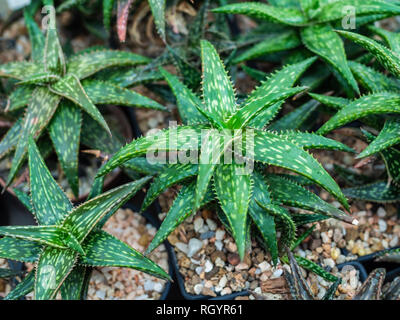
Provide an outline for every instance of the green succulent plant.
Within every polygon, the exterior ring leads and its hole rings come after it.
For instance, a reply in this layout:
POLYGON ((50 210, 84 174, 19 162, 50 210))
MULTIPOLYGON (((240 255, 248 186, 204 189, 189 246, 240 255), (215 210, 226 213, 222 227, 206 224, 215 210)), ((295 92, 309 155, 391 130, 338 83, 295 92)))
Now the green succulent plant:
MULTIPOLYGON (((379 268, 372 271, 359 290, 357 291, 352 300, 400 300, 400 277, 398 277, 388 286, 383 291, 383 286, 386 275, 386 270, 383 268, 379 268)), ((316 300, 294 256, 290 251, 289 254, 291 273, 284 270, 286 280, 291 292, 292 298, 295 300, 316 300)), ((342 280, 338 279, 327 291, 322 300, 332 300, 342 280)))
POLYGON ((363 64, 355 62, 349 62, 350 66, 357 79, 367 92, 367 94, 353 101, 342 98, 330 97, 312 94, 313 98, 336 109, 337 113, 318 130, 318 134, 325 134, 333 130, 356 120, 360 120, 368 127, 379 132, 378 137, 367 130, 362 130, 370 145, 356 157, 361 159, 375 155, 380 155, 384 160, 388 174, 389 181, 381 181, 345 190, 346 196, 377 202, 395 202, 400 201, 400 152, 397 147, 400 142, 400 110, 399 106, 400 98, 399 90, 400 50, 397 42, 398 34, 374 27, 369 29, 382 37, 389 48, 367 37, 350 32, 340 31, 340 34, 360 45, 370 52, 382 66, 395 77, 391 77, 363 64))
POLYGON ((31 137, 28 144, 30 177, 30 196, 19 194, 38 222, 38 226, 8 226, 0 227, 0 234, 4 236, 0 241, 0 257, 25 262, 36 262, 36 267, 5 299, 15 299, 34 290, 34 299, 54 299, 60 289, 64 299, 76 299, 80 297, 85 284, 86 266, 92 266, 127 267, 143 271, 163 279, 169 279, 169 275, 161 268, 153 262, 132 248, 101 229, 109 217, 113 214, 139 190, 149 181, 149 177, 130 183, 121 186, 99 195, 74 208, 68 198, 57 184, 46 167, 37 147, 31 137))
POLYGON ((97 137, 92 134, 89 140, 82 137, 81 132, 87 126, 100 126, 110 134, 110 129, 96 105, 111 104, 129 106, 138 106, 160 110, 166 110, 163 106, 152 100, 135 92, 116 85, 107 81, 106 77, 99 81, 91 77, 99 71, 113 66, 133 66, 149 62, 149 59, 129 52, 106 50, 93 50, 89 49, 65 59, 58 37, 55 22, 48 30, 45 38, 30 14, 26 9, 25 20, 30 36, 32 47, 32 61, 16 62, 0 65, 0 76, 17 80, 16 88, 9 97, 7 113, 13 115, 16 119, 15 123, 0 142, 0 159, 15 150, 7 182, 10 186, 26 157, 28 137, 32 135, 37 140, 47 131, 50 137, 64 173, 75 195, 79 196, 78 169, 78 157, 80 142, 84 140, 95 143, 97 137), (24 114, 20 114, 24 108, 24 114))
POLYGON ((348 204, 339 187, 317 161, 305 150, 313 148, 322 148, 353 151, 341 143, 314 134, 295 131, 274 132, 263 129, 275 116, 287 98, 301 92, 304 88, 293 86, 302 73, 314 62, 315 57, 294 65, 290 65, 275 73, 250 94, 247 100, 238 106, 232 85, 221 61, 214 47, 204 39, 201 43, 203 70, 203 101, 198 97, 175 76, 161 69, 162 73, 176 96, 179 112, 184 125, 164 130, 135 140, 120 150, 99 170, 98 177, 103 176, 127 161, 154 151, 162 152, 177 151, 184 155, 190 150, 196 150, 200 154, 198 163, 176 161, 169 164, 167 169, 157 176, 147 192, 142 208, 146 208, 166 189, 176 184, 181 184, 182 188, 147 251, 153 250, 182 222, 200 208, 216 199, 223 210, 219 210, 220 218, 231 230, 237 244, 239 254, 243 259, 252 222, 259 230, 268 247, 275 263, 278 257, 276 226, 280 225, 283 232, 281 242, 288 247, 294 242, 296 235, 296 225, 333 217, 353 223, 352 218, 324 201, 297 182, 316 183, 333 195, 348 209, 348 204), (242 139, 247 146, 254 146, 254 152, 246 152, 244 164, 236 160, 225 164, 226 155, 222 152, 232 148, 232 139, 242 139), (307 178, 302 180, 297 177, 272 174, 265 174, 265 165, 281 167, 307 178), (305 209, 319 213, 314 215, 293 215, 279 204, 305 209), (245 170, 248 159, 257 163, 254 170, 249 172, 245 170), (227 145, 222 143, 227 133, 230 138, 227 145), (253 132, 254 139, 246 138, 247 132, 253 132))
POLYGON ((343 42, 335 31, 335 27, 342 28, 341 24, 348 14, 346 8, 352 7, 355 12, 357 27, 385 18, 399 14, 400 7, 390 1, 376 0, 304 0, 297 1, 286 0, 272 0, 268 4, 252 2, 244 2, 225 5, 212 11, 216 13, 243 14, 281 26, 285 28, 268 27, 269 35, 263 40, 235 58, 233 63, 238 63, 259 57, 266 54, 294 49, 303 46, 326 62, 333 70, 334 74, 345 88, 350 88, 354 92, 359 93, 358 85, 349 67, 343 42))

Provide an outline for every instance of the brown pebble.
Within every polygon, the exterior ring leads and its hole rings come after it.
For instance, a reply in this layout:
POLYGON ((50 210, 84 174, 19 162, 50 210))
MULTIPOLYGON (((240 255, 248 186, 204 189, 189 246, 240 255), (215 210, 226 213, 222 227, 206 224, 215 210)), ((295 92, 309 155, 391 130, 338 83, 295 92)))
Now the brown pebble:
POLYGON ((204 287, 201 293, 203 295, 215 297, 217 296, 214 291, 209 288, 204 287))
POLYGON ((229 263, 234 266, 238 265, 240 262, 240 256, 236 253, 229 253, 227 258, 229 263))
POLYGON ((226 262, 226 258, 227 259, 225 254, 221 251, 214 251, 211 255, 211 260, 214 264, 215 262, 218 257, 225 262, 226 262))

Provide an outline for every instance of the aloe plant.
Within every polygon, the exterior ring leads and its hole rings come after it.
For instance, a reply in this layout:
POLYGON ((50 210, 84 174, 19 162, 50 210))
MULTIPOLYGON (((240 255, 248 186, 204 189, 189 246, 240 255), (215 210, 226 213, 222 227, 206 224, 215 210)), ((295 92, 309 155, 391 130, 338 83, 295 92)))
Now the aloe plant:
POLYGON ((65 59, 58 37, 54 17, 45 37, 34 21, 30 12, 25 10, 25 20, 30 36, 32 47, 32 61, 16 62, 0 65, 0 76, 18 80, 14 93, 10 95, 7 109, 9 114, 15 115, 17 119, 13 127, 9 130, 0 143, 0 158, 15 150, 7 182, 7 186, 11 184, 26 157, 28 136, 32 135, 36 140, 48 132, 66 177, 75 195, 79 196, 78 169, 78 155, 82 128, 94 121, 110 134, 110 129, 96 105, 111 104, 130 106, 138 106, 160 110, 166 109, 156 102, 135 92, 116 85, 104 78, 100 81, 90 78, 99 71, 116 66, 133 66, 149 62, 149 59, 129 52, 106 50, 93 50, 89 49, 65 59), (82 111, 89 116, 84 124, 82 111), (25 109, 24 115, 21 115, 21 109, 25 109))
POLYGON ((241 105, 237 105, 234 90, 222 63, 214 47, 204 39, 201 43, 203 69, 203 101, 198 97, 176 77, 162 69, 161 71, 176 96, 180 115, 185 125, 164 130, 135 140, 116 153, 99 171, 98 177, 103 176, 127 161, 154 151, 171 151, 186 152, 190 150, 198 150, 200 161, 170 163, 167 169, 157 176, 148 191, 142 207, 144 209, 153 202, 162 191, 176 184, 183 184, 180 192, 147 251, 153 250, 181 223, 198 209, 214 200, 218 200, 221 210, 220 217, 231 230, 237 244, 240 257, 244 257, 250 227, 253 222, 260 231, 276 263, 278 256, 276 224, 282 226, 283 234, 280 242, 289 247, 296 237, 296 219, 299 224, 311 218, 307 215, 293 216, 281 204, 307 209, 319 213, 314 216, 315 220, 331 217, 353 222, 349 216, 324 201, 300 185, 293 179, 271 174, 265 175, 265 164, 284 168, 303 176, 325 189, 333 195, 348 209, 348 204, 339 187, 317 161, 305 150, 313 148, 324 148, 351 151, 347 146, 332 140, 314 134, 294 131, 276 132, 261 129, 273 119, 281 107, 285 99, 300 92, 305 89, 292 86, 300 76, 316 59, 312 58, 297 64, 288 66, 277 72, 264 82, 241 105), (241 163, 236 159, 229 163, 225 162, 227 155, 223 154, 225 150, 232 150, 232 140, 223 146, 223 139, 228 132, 229 139, 242 139, 254 147, 254 152, 247 152, 243 157, 247 160, 258 162, 255 170, 246 171, 246 163, 241 163), (245 136, 248 132, 253 132, 254 141, 245 136))
POLYGON ((312 94, 313 98, 325 104, 336 104, 337 113, 317 131, 321 134, 325 134, 337 128, 359 119, 373 129, 380 131, 377 137, 370 132, 362 130, 370 145, 356 157, 360 159, 378 154, 383 158, 388 172, 389 182, 381 181, 363 186, 351 188, 345 191, 349 197, 362 199, 377 202, 396 202, 400 200, 400 152, 396 147, 400 142, 400 119, 398 115, 400 111, 399 105, 400 99, 399 88, 400 60, 398 56, 400 50, 397 44, 398 34, 374 27, 370 30, 382 37, 389 48, 367 37, 353 33, 342 31, 338 33, 362 46, 372 54, 382 66, 395 77, 391 77, 361 63, 351 62, 350 65, 356 77, 368 93, 360 98, 353 101, 340 98, 340 99, 312 94), (392 114, 386 119, 382 116, 392 114))
POLYGON ((388 1, 372 0, 303 0, 299 1, 283 0, 275 0, 268 3, 244 2, 225 5, 212 11, 216 13, 242 14, 277 24, 285 27, 249 49, 235 58, 234 62, 238 63, 270 53, 294 49, 303 46, 326 62, 329 66, 333 68, 334 74, 342 84, 359 93, 358 85, 349 67, 343 42, 333 29, 337 26, 341 28, 342 21, 346 19, 347 12, 345 9, 350 7, 354 9, 357 27, 391 16, 399 14, 400 10, 399 6, 388 1))
MULTIPOLYGON (((383 268, 379 268, 372 271, 361 287, 356 293, 353 298, 353 300, 400 300, 400 277, 398 277, 388 286, 383 291, 383 286, 386 275, 386 270, 383 268)), ((293 300, 316 300, 303 274, 292 253, 290 251, 289 254, 291 273, 290 273, 285 270, 285 277, 290 289, 293 300)), ((322 300, 332 300, 342 280, 338 279, 327 291, 322 300)))
POLYGON ((60 289, 64 298, 79 297, 84 285, 85 273, 85 266, 92 266, 125 267, 137 269, 164 279, 169 279, 169 275, 156 264, 132 248, 101 229, 107 219, 149 181, 148 177, 126 184, 102 194, 74 208, 68 198, 57 184, 46 167, 44 162, 34 141, 30 137, 28 145, 30 177, 30 195, 24 195, 25 203, 31 211, 37 222, 38 226, 8 226, 0 227, 0 234, 4 236, 0 241, 0 257, 25 262, 36 262, 36 267, 6 298, 14 299, 33 290, 35 299, 54 299, 60 289))

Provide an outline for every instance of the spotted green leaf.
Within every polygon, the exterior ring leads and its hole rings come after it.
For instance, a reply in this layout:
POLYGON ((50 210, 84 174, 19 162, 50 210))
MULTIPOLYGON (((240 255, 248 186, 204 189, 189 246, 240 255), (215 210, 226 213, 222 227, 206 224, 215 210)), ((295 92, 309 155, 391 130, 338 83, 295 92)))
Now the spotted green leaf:
POLYGON ((139 190, 150 180, 150 177, 146 177, 134 182, 126 184, 111 190, 95 198, 94 198, 75 208, 69 213, 61 225, 72 233, 80 243, 87 237, 90 232, 103 217, 109 212, 121 207, 124 204, 139 190))
POLYGON ((161 38, 165 40, 165 12, 166 0, 148 0, 154 19, 155 23, 157 27, 157 30, 161 37, 161 38))
MULTIPOLYGON (((193 214, 193 202, 195 197, 196 187, 196 181, 192 181, 191 183, 183 185, 178 195, 174 201, 161 225, 158 230, 152 241, 146 250, 146 253, 150 253, 164 241, 172 231, 176 229, 186 218, 193 214)), ((214 195, 210 188, 209 188, 201 204, 203 206, 214 200, 214 195)))
POLYGON ((23 297, 33 291, 34 287, 35 275, 35 270, 30 271, 28 274, 4 299, 5 300, 17 300, 23 297))
POLYGON ((240 14, 247 15, 255 18, 268 20, 277 23, 294 26, 302 26, 307 24, 307 18, 302 14, 301 10, 288 7, 278 7, 261 3, 251 2, 242 2, 244 3, 231 4, 218 8, 211 10, 216 13, 240 14))
POLYGON ((76 198, 79 196, 78 158, 82 117, 80 109, 71 102, 67 100, 63 100, 55 114, 49 127, 49 133, 59 160, 61 164, 62 169, 76 198))
POLYGON ((373 94, 364 96, 352 102, 342 109, 320 128, 317 133, 323 135, 335 129, 353 121, 370 115, 389 113, 400 113, 400 95, 396 93, 385 92, 373 94))
POLYGON ((319 56, 334 68, 345 80, 350 87, 357 93, 359 93, 359 89, 356 81, 347 63, 347 59, 343 43, 339 36, 334 31, 332 27, 328 25, 316 25, 305 28, 301 32, 302 41, 307 48, 314 53, 319 56))
POLYGON ((15 111, 20 109, 28 105, 30 101, 34 88, 33 86, 18 86, 11 94, 9 97, 9 103, 8 110, 11 111, 15 111))
POLYGON ((38 258, 41 251, 41 246, 37 243, 20 239, 6 237, 0 238, 0 257, 2 258, 25 262, 35 262, 38 258))
POLYGON ((82 108, 86 112, 104 128, 111 135, 110 129, 109 128, 103 117, 97 108, 90 99, 79 80, 75 75, 67 75, 56 83, 51 86, 51 91, 70 100, 82 108))
POLYGON ((58 36, 55 20, 56 20, 54 11, 50 11, 50 16, 49 23, 46 35, 43 60, 44 62, 44 71, 49 73, 54 72, 54 73, 64 75, 66 72, 66 64, 64 55, 58 36))
POLYGON ((255 131, 254 140, 254 160, 263 162, 272 165, 288 169, 306 177, 313 181, 319 185, 337 198, 344 206, 347 210, 349 207, 347 201, 336 183, 316 160, 311 155, 295 144, 283 139, 278 136, 268 132, 255 131))
POLYGON ((10 152, 17 146, 22 126, 22 119, 18 119, 8 131, 4 136, 0 143, 0 158, 2 158, 10 152))
POLYGON ((39 27, 34 20, 33 15, 26 8, 24 11, 24 18, 25 24, 27 28, 30 40, 31 46, 31 57, 34 62, 43 62, 43 54, 45 43, 45 37, 39 27))
POLYGON ((345 189, 343 191, 346 196, 351 198, 356 199, 381 203, 391 203, 400 201, 400 188, 394 184, 390 184, 384 180, 383 182, 379 182, 371 184, 366 185, 361 187, 357 187, 345 189))
POLYGON ((30 77, 27 77, 23 80, 17 83, 19 85, 32 85, 36 84, 39 85, 44 85, 48 84, 53 83, 59 80, 60 78, 57 74, 49 72, 41 72, 43 73, 38 73, 30 77))
POLYGON ((329 96, 312 93, 308 94, 314 99, 318 101, 322 104, 335 110, 339 110, 344 109, 349 103, 350 105, 351 100, 345 98, 339 97, 329 96))
POLYGON ((252 193, 252 182, 250 174, 246 170, 245 165, 227 164, 221 164, 216 167, 214 175, 214 183, 216 194, 222 209, 225 213, 232 229, 233 235, 238 248, 238 252, 242 260, 245 254, 247 220, 247 216, 250 198, 252 193))
POLYGON ((26 78, 27 77, 32 76, 42 71, 43 70, 43 66, 42 65, 31 62, 21 61, 23 62, 14 62, 0 65, 0 77, 4 77, 13 78, 18 80, 22 80, 26 78))
POLYGON ((67 197, 55 181, 44 162, 35 143, 30 138, 29 147, 29 161, 30 187, 32 203, 35 213, 35 217, 40 225, 55 225, 59 224, 69 211, 72 210, 72 205, 67 197))
POLYGON ((79 265, 74 267, 74 268, 70 273, 62 284, 60 288, 61 295, 63 300, 84 300, 82 295, 84 288, 85 284, 86 268, 87 267, 79 265))
POLYGON ((362 46, 376 57, 377 61, 381 63, 387 70, 397 77, 400 77, 400 57, 394 52, 375 41, 367 37, 355 33, 344 31, 337 31, 340 35, 362 46))
POLYGON ((87 80, 82 83, 84 90, 91 101, 95 104, 111 104, 125 106, 135 106, 165 111, 167 109, 155 101, 151 99, 141 95, 132 90, 127 89, 111 84, 113 83, 104 82, 96 80, 87 80))
POLYGON ((29 195, 22 191, 18 189, 14 188, 13 190, 16 196, 20 202, 24 205, 27 210, 33 214, 34 214, 34 210, 31 202, 31 198, 29 195))
POLYGON ((18 171, 23 161, 27 151, 28 145, 28 139, 30 135, 36 138, 39 136, 43 129, 49 122, 56 110, 60 101, 60 97, 50 92, 45 87, 37 87, 33 93, 32 98, 28 106, 23 122, 18 142, 7 181, 8 186, 11 183, 18 171))
POLYGON ((176 184, 183 181, 188 178, 193 177, 198 171, 198 166, 191 164, 171 164, 157 176, 151 185, 142 204, 141 211, 144 211, 163 191, 176 184))
POLYGON ((91 52, 78 54, 71 57, 68 62, 68 73, 73 74, 80 79, 86 78, 104 69, 116 66, 132 66, 140 64, 144 64, 151 61, 147 58, 133 53, 121 51, 103 50, 99 51, 93 51, 91 52))
POLYGON ((372 31, 378 35, 383 38, 393 52, 400 54, 400 41, 399 34, 394 32, 389 31, 384 29, 373 26, 369 26, 368 29, 372 31))

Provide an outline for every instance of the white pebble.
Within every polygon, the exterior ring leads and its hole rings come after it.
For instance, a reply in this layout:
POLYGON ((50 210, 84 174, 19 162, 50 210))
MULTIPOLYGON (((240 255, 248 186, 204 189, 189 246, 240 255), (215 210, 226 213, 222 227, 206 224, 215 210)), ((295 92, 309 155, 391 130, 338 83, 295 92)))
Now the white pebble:
POLYGON ((258 265, 259 268, 261 272, 263 272, 267 271, 271 269, 271 265, 266 261, 264 261, 258 265))
POLYGON ((203 288, 203 285, 201 284, 196 284, 194 287, 194 292, 198 295, 202 292, 203 288))
POLYGON ((399 239, 397 235, 395 236, 394 236, 392 240, 391 240, 389 244, 390 244, 390 247, 394 247, 397 246, 398 242, 399 239))
POLYGON ((200 266, 195 268, 195 272, 199 275, 202 273, 203 269, 204 268, 200 266))
POLYGON ((207 219, 206 222, 211 231, 215 231, 217 227, 217 225, 213 220, 209 219, 207 219))
POLYGON ((154 282, 150 280, 147 280, 144 284, 144 290, 147 291, 153 291, 154 289, 154 282))
POLYGON ((335 266, 335 262, 334 261, 332 258, 327 258, 325 259, 324 260, 324 264, 329 267, 332 268, 335 266))
POLYGON ((213 268, 214 267, 212 263, 210 262, 212 261, 207 260, 205 264, 205 270, 203 270, 207 273, 210 272, 213 268))
POLYGON ((217 257, 215 261, 215 265, 218 267, 224 268, 223 267, 225 266, 225 262, 219 257, 217 257))
POLYGON ((321 235, 321 236, 323 243, 327 243, 331 241, 330 240, 326 232, 322 232, 321 235))
POLYGON ((222 251, 223 247, 223 243, 219 240, 217 240, 216 242, 215 240, 215 244, 214 242, 216 248, 218 251, 222 251))
POLYGON ((317 297, 319 300, 322 300, 326 293, 326 289, 324 287, 320 287, 317 297))
POLYGON ((271 277, 271 279, 273 279, 281 277, 281 276, 283 273, 283 269, 278 269, 276 270, 275 270, 271 277))
POLYGON ((175 245, 179 250, 186 254, 188 253, 188 245, 184 243, 180 242, 177 242, 175 245))
POLYGON ((194 221, 194 228, 195 232, 199 233, 199 232, 204 225, 204 221, 201 217, 197 217, 194 221))
POLYGON ((218 284, 218 286, 224 288, 226 286, 227 282, 227 277, 224 275, 220 280, 218 284))
POLYGON ((220 240, 223 240, 225 235, 225 231, 224 230, 220 230, 220 229, 216 231, 216 236, 215 234, 216 240, 222 241, 220 240))
POLYGON ((96 290, 96 295, 99 299, 104 300, 105 298, 106 292, 103 290, 98 290, 97 292, 96 290))
POLYGON ((221 294, 222 296, 227 295, 232 293, 232 292, 231 288, 228 287, 224 288, 221 292, 221 294))
POLYGON ((382 233, 386 231, 387 229, 387 224, 384 220, 380 219, 379 220, 378 222, 379 226, 379 231, 382 233))
POLYGON ((154 291, 161 293, 163 290, 164 289, 162 284, 158 282, 157 281, 154 285, 154 291))
POLYGON ((382 218, 386 216, 386 212, 384 208, 383 207, 379 207, 377 211, 377 215, 381 218, 382 218))
POLYGON ((199 251, 202 247, 203 246, 203 242, 195 238, 191 238, 193 239, 190 239, 188 246, 187 256, 190 257, 191 257, 199 251))

